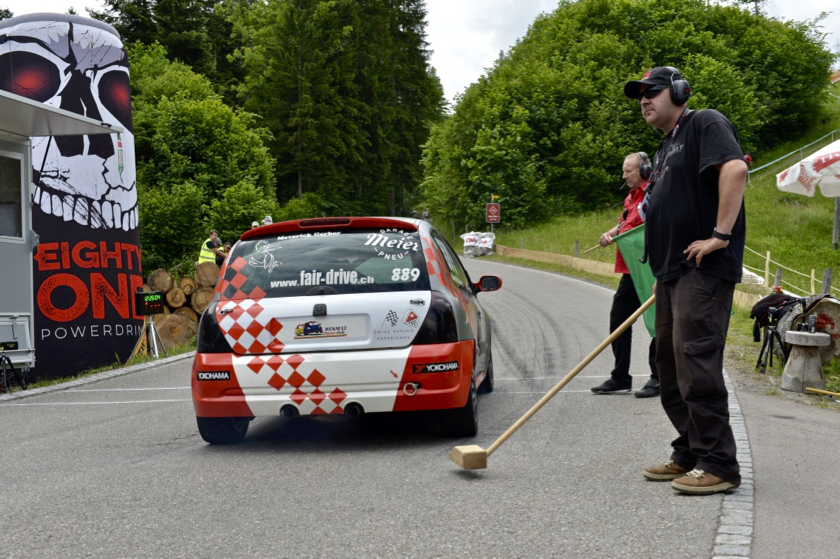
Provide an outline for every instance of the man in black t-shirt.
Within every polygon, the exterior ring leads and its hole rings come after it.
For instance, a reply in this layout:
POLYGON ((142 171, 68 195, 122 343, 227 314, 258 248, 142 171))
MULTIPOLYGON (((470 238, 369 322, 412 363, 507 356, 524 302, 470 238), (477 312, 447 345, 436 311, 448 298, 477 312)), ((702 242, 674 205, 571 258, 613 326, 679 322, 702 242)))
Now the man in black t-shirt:
POLYGON ((741 484, 735 441, 729 422, 728 396, 723 377, 723 355, 735 285, 741 278, 745 233, 743 196, 748 171, 735 129, 725 116, 714 110, 691 111, 685 106, 690 94, 689 84, 675 67, 658 67, 646 73, 641 80, 627 82, 624 89, 625 96, 638 100, 644 120, 665 135, 654 158, 646 220, 646 246, 651 268, 656 279, 656 366, 659 373, 662 406, 680 436, 672 442, 673 451, 670 463, 645 469, 645 478, 657 481, 671 480, 673 488, 684 493, 709 494, 736 488, 741 484))

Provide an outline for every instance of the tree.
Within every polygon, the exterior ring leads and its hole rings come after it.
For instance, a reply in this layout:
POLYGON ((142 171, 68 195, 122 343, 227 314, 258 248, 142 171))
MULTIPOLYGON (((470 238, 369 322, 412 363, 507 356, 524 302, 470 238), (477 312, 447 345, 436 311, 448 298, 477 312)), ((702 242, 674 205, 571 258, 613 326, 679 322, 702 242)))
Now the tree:
POLYGON ((218 87, 227 93, 232 87, 232 81, 238 78, 237 70, 227 59, 235 47, 231 40, 232 25, 227 21, 227 14, 239 4, 248 5, 253 0, 228 0, 221 2, 214 0, 104 0, 104 10, 86 9, 90 17, 103 21, 115 27, 125 43, 139 42, 146 45, 161 44, 169 54, 170 60, 183 62, 197 72, 205 75, 218 87))
POLYGON ((361 106, 353 91, 352 49, 348 49, 352 6, 350 1, 289 0, 255 5, 239 23, 238 30, 252 46, 239 51, 247 73, 241 92, 247 108, 261 115, 275 138, 272 151, 278 161, 279 191, 285 199, 308 191, 321 193, 326 198, 346 198, 350 180, 343 162, 361 159, 361 151, 369 145, 359 126, 361 106))
POLYGON ((247 74, 241 89, 245 107, 261 116, 275 138, 271 151, 278 161, 278 191, 283 201, 310 192, 346 213, 402 213, 420 180, 419 147, 428 135, 429 123, 440 116, 443 101, 442 88, 429 66, 424 35, 425 12, 421 0, 385 2, 378 0, 284 0, 255 6, 239 13, 235 26, 245 46, 236 53, 247 74))
POLYGON ((265 216, 279 217, 281 211, 273 197, 269 197, 252 182, 248 180, 243 180, 227 188, 222 192, 220 197, 212 200, 208 217, 209 223, 219 231, 220 238, 227 240, 233 240, 239 237, 245 230, 249 229, 251 223, 265 216))
POLYGON ((441 85, 429 63, 430 53, 425 39, 426 15, 425 2, 421 0, 401 0, 390 15, 393 56, 388 57, 388 99, 393 108, 392 124, 389 130, 390 159, 389 180, 389 208, 391 215, 407 211, 410 206, 408 199, 414 188, 422 179, 421 169, 418 163, 422 156, 422 145, 427 139, 430 124, 441 119, 444 99, 441 85))
POLYGON ((754 13, 755 16, 761 15, 760 9, 760 5, 764 3, 764 0, 734 0, 738 4, 745 5, 749 5, 749 4, 753 5, 754 13))
POLYGON ((155 3, 153 0, 104 0, 105 10, 101 12, 91 9, 87 9, 88 14, 93 18, 112 25, 120 34, 125 44, 136 42, 149 45, 155 42, 158 38, 158 32, 153 11, 155 3))
POLYGON ((637 151, 654 152, 661 138, 638 117, 638 106, 623 96, 623 85, 654 66, 671 65, 681 69, 692 85, 691 109, 718 108, 734 123, 744 148, 751 151, 788 139, 820 120, 831 57, 813 24, 784 23, 746 12, 737 7, 709 6, 701 0, 563 0, 555 12, 538 17, 526 36, 459 98, 453 115, 433 129, 424 151, 424 189, 432 215, 474 228, 483 225, 483 209, 491 194, 501 194, 506 226, 517 227, 562 212, 574 212, 603 207, 620 201, 617 178, 625 155, 637 151))
POLYGON ((278 213, 274 188, 273 161, 264 142, 269 139, 266 132, 253 126, 254 115, 226 107, 207 79, 194 73, 185 64, 169 62, 161 45, 144 46, 137 43, 128 48, 133 72, 137 77, 132 80, 133 112, 135 127, 141 243, 143 247, 145 267, 160 267, 178 262, 193 263, 198 246, 212 227, 224 232, 228 240, 235 240, 255 218, 278 213))
POLYGON ((169 268, 178 263, 186 266, 185 270, 192 270, 192 264, 197 258, 201 241, 205 239, 210 229, 206 220, 207 206, 203 203, 204 195, 194 183, 186 181, 172 185, 166 189, 160 189, 138 183, 138 199, 143 269, 150 270, 161 268, 169 268))

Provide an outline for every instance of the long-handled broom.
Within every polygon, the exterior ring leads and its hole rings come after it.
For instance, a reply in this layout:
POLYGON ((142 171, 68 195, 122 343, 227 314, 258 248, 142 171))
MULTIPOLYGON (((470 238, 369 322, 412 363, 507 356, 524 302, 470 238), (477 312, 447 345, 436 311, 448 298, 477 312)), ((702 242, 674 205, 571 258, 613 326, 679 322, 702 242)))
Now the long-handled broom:
POLYGON ((487 467, 487 458, 504 442, 539 410, 610 344, 639 318, 654 302, 656 296, 651 296, 646 302, 584 359, 504 433, 485 450, 479 446, 475 445, 455 446, 448 457, 460 467, 468 470, 483 469, 487 467))

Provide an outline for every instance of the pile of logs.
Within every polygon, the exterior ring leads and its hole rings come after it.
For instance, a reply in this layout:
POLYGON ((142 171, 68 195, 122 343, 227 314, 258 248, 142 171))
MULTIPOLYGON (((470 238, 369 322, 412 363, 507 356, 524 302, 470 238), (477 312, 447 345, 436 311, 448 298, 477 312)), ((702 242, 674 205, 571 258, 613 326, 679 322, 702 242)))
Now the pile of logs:
POLYGON ((188 343, 191 337, 197 333, 199 318, 213 297, 213 289, 218 278, 219 268, 214 262, 205 262, 196 266, 195 276, 183 276, 177 283, 170 272, 163 269, 157 269, 148 276, 144 291, 159 291, 165 294, 164 312, 151 317, 165 347, 169 349, 188 343))

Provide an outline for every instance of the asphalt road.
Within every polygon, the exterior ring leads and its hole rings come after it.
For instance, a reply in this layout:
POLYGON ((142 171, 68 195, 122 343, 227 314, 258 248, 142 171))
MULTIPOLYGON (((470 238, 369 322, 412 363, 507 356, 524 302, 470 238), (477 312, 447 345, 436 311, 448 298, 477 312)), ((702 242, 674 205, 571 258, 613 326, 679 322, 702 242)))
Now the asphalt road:
MULTIPOLYGON (((613 361, 608 349, 491 456, 487 470, 463 471, 446 458, 453 445, 476 444, 486 448, 607 336, 611 290, 557 275, 473 259, 466 264, 475 281, 482 274, 499 274, 505 282, 501 291, 480 295, 493 318, 496 391, 479 397, 480 433, 473 439, 444 439, 428 414, 371 416, 364 422, 340 417, 254 420, 244 444, 212 448, 198 437, 189 392, 190 359, 43 395, 0 403, 2 482, 0 502, 0 555, 7 557, 86 556, 343 557, 712 557, 723 496, 692 497, 675 493, 668 484, 645 481, 642 468, 668 459, 673 431, 656 399, 637 399, 629 395, 595 396, 588 389, 606 379, 613 361)), ((649 338, 639 325, 634 340, 633 382, 638 389, 646 380, 646 350, 649 338)))

